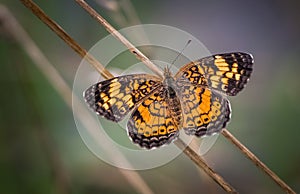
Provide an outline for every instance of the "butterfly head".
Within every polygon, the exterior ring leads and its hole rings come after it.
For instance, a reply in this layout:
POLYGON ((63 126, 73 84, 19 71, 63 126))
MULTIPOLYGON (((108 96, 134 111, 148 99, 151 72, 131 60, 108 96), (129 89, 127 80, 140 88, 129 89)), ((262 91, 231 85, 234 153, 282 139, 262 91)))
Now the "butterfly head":
POLYGON ((170 72, 170 67, 168 66, 166 66, 164 70, 164 78, 166 79, 172 77, 173 77, 171 71, 170 72))

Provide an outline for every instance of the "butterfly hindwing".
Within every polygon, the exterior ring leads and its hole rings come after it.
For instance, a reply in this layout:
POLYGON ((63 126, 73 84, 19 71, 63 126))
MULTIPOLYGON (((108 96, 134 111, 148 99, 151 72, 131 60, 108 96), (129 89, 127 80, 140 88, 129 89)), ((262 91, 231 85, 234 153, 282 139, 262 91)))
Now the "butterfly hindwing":
POLYGON ((177 112, 174 112, 175 109, 171 109, 169 106, 170 100, 166 95, 166 89, 162 87, 156 91, 142 102, 133 112, 133 113, 127 124, 128 133, 134 143, 138 144, 142 147, 150 149, 156 147, 172 142, 179 135, 179 131, 180 120, 174 118, 174 115, 181 114, 180 110, 180 106, 179 99, 175 95, 173 100, 178 102, 177 105, 179 109, 177 112))
POLYGON ((112 121, 117 122, 121 121, 134 107, 138 103, 144 98, 151 94, 154 89, 161 85, 161 81, 158 77, 145 74, 136 74, 132 75, 128 75, 117 77, 100 82, 88 88, 84 93, 84 98, 88 105, 96 112, 100 115, 112 121))
POLYGON ((181 88, 180 96, 183 113, 183 123, 182 127, 187 134, 199 136, 208 135, 221 131, 226 125, 229 121, 231 112, 229 101, 220 94, 214 92, 207 88, 207 87, 191 85, 186 85, 181 88))
POLYGON ((252 71, 253 59, 251 55, 246 53, 237 52, 233 53, 218 54, 203 58, 199 60, 190 63, 183 66, 175 76, 176 79, 184 79, 191 83, 199 85, 207 86, 214 89, 231 96, 235 95, 243 89, 249 78, 252 71))

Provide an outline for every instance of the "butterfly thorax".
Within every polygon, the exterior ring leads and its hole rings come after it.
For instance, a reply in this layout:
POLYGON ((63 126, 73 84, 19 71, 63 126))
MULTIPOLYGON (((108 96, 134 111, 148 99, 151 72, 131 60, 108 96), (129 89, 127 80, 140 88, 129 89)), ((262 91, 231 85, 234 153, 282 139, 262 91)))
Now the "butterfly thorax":
POLYGON ((164 89, 164 96, 165 96, 167 100, 169 113, 178 127, 178 129, 181 125, 182 121, 182 112, 179 98, 178 97, 178 87, 176 86, 176 82, 171 73, 169 69, 170 68, 165 68, 164 75, 163 85, 164 89))
POLYGON ((174 89, 176 89, 175 86, 175 80, 172 75, 169 69, 169 68, 166 67, 164 71, 164 77, 163 84, 166 89, 168 89, 168 87, 170 87, 174 89))

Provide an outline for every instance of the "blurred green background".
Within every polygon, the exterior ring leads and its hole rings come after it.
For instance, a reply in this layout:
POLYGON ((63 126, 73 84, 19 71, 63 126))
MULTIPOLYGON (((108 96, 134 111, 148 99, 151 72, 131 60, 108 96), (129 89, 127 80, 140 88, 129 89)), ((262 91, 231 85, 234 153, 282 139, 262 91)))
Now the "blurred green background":
MULTIPOLYGON (((280 1, 215 1, 194 1, 164 0, 142 1, 132 0, 132 4, 141 23, 165 24, 179 28, 190 33, 203 42, 212 53, 218 53, 234 51, 245 51, 253 54, 255 61, 254 70, 250 82, 242 93, 236 97, 231 98, 233 113, 228 129, 288 184, 296 191, 300 192, 300 155, 299 151, 300 133, 300 124, 297 120, 300 116, 300 67, 299 63, 300 45, 300 2, 296 0, 280 1)), ((0 12, 0 55, 2 60, 0 72, 1 87, 0 104, 0 193, 113 193, 138 193, 116 168, 105 163, 90 152, 81 139, 74 123, 72 112, 20 46, 2 27, 7 18, 0 12)), ((205 157, 208 163, 241 193, 283 193, 281 189, 224 138, 220 136, 215 145, 205 157)), ((18 1, 2 0, 1 4, 8 8, 71 87, 81 58, 18 1)), ((168 164, 158 168, 139 172, 154 193, 225 193, 220 187, 204 174, 200 172, 190 160, 183 154, 168 164)), ((73 1, 61 1, 57 0, 47 1, 36 0, 35 2, 51 17, 56 21, 77 41, 86 49, 92 47, 94 43, 108 34, 104 29, 73 1)), ((122 21, 122 11, 109 9, 103 5, 107 1, 90 1, 88 2, 118 29, 137 23, 129 17, 122 21)), ((126 0, 108 2, 124 7, 130 5, 126 0)))

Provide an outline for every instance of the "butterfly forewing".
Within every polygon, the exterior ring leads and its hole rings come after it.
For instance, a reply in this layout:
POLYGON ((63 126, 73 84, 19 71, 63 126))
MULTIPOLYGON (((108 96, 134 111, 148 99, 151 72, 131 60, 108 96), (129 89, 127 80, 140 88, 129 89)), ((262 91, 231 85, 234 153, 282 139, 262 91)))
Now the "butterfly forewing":
POLYGON ((160 78, 146 74, 135 74, 131 75, 128 75, 117 77, 103 81, 93 85, 84 92, 84 98, 88 105, 96 112, 100 115, 106 118, 115 122, 118 122, 124 118, 134 107, 138 103, 152 93, 157 87, 161 86, 161 82, 160 78))
POLYGON ((253 59, 251 55, 246 53, 237 52, 235 53, 229 53, 213 55, 208 57, 203 58, 185 65, 181 68, 175 76, 176 80, 186 80, 191 83, 199 85, 207 86, 211 88, 224 93, 231 96, 235 95, 243 89, 249 78, 252 71, 253 59))

